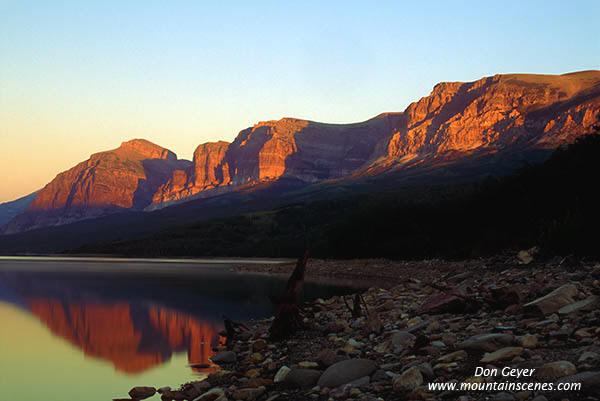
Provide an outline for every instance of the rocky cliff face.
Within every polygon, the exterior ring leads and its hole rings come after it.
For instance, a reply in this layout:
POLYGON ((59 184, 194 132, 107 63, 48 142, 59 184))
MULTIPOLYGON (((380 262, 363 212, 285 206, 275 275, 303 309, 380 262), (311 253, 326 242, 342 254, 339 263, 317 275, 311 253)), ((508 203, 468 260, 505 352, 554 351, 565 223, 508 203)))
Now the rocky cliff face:
POLYGON ((142 209, 151 203, 154 194, 159 186, 165 183, 176 169, 189 166, 190 162, 178 160, 174 153, 143 139, 135 139, 127 142, 123 142, 119 148, 94 154, 87 160, 60 174, 40 191, 25 212, 4 227, 5 234, 50 225, 63 224, 78 220, 102 215, 125 209, 142 209))
POLYGON ((199 145, 194 152, 193 160, 193 164, 186 169, 173 171, 171 178, 165 183, 158 188, 153 197, 152 201, 156 203, 168 202, 168 201, 184 199, 200 192, 220 186, 229 184, 229 168, 224 159, 229 143, 222 141, 214 143, 207 143, 199 145))
POLYGON ((502 151, 517 152, 534 149, 551 149, 573 142, 578 136, 592 132, 600 112, 600 71, 585 71, 557 76, 518 74, 498 75, 467 83, 459 82, 441 83, 435 86, 431 94, 412 104, 402 113, 386 113, 362 123, 333 125, 289 118, 258 123, 254 127, 241 131, 233 143, 204 144, 198 147, 194 159, 194 168, 176 172, 166 185, 162 186, 153 198, 154 205, 196 196, 209 196, 226 191, 228 187, 288 177, 310 183, 357 174, 363 175, 378 174, 384 171, 408 169, 423 165, 434 166, 436 162, 451 163, 474 154, 491 154, 502 151))
POLYGON ((125 142, 118 148, 113 150, 94 154, 86 161, 59 175, 44 188, 40 191, 28 210, 33 211, 42 210, 95 207, 120 208, 145 207, 150 201, 147 195, 152 193, 157 183, 166 179, 165 175, 169 174, 177 165, 176 155, 168 150, 141 139, 125 142))
POLYGON ((353 124, 326 124, 290 118, 285 118, 278 121, 264 121, 240 132, 233 143, 219 142, 200 145, 194 155, 194 166, 184 171, 176 171, 168 182, 159 188, 153 199, 155 203, 184 199, 193 196, 208 196, 225 191, 229 188, 245 184, 276 180, 283 177, 296 179, 308 183, 313 183, 350 174, 361 167, 372 158, 378 143, 389 136, 402 119, 402 113, 386 113, 365 122, 353 124))
POLYGON ((315 182, 344 176, 357 170, 372 158, 377 143, 388 136, 393 128, 402 121, 402 115, 398 113, 388 113, 376 117, 365 122, 353 124, 326 124, 288 118, 277 121, 262 122, 241 132, 228 150, 227 154, 231 180, 235 184, 242 184, 258 180, 272 180, 281 177, 291 177, 307 182, 315 182))
POLYGON ((551 149, 572 142, 579 136, 593 131, 594 125, 598 124, 600 109, 600 71, 586 71, 558 76, 521 74, 499 75, 468 83, 441 83, 435 86, 430 96, 410 105, 404 113, 405 121, 380 147, 383 151, 375 164, 395 165, 400 168, 406 168, 425 159, 438 158, 452 153, 455 159, 474 152, 495 152, 508 149, 521 150, 534 148, 551 149))
POLYGON ((502 152, 516 154, 535 149, 552 149, 571 142, 579 136, 592 132, 599 121, 600 105, 600 71, 584 71, 562 75, 536 75, 520 74, 498 75, 467 83, 459 82, 440 83, 434 87, 431 94, 412 104, 402 113, 386 113, 364 122, 352 124, 327 124, 291 118, 261 122, 240 132, 232 143, 222 142, 202 144, 196 149, 192 166, 178 160, 172 152, 144 140, 133 140, 112 151, 99 153, 70 170, 60 174, 40 192, 27 211, 4 227, 5 232, 21 231, 45 225, 59 224, 123 209, 159 208, 178 201, 221 194, 237 187, 289 178, 310 184, 332 179, 385 174, 390 171, 410 171, 415 168, 430 168, 443 163, 456 165, 472 155, 486 156, 502 152))

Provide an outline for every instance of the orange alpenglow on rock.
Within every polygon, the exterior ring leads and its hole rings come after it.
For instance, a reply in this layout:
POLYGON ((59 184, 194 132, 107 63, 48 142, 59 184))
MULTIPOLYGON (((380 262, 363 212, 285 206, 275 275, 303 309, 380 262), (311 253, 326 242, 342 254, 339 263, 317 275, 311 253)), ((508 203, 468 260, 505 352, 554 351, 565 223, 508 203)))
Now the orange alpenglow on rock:
POLYGON ((227 185, 230 181, 228 164, 222 162, 230 143, 222 141, 212 143, 207 143, 199 145, 196 149, 193 156, 193 164, 184 170, 177 170, 173 171, 171 178, 165 183, 159 187, 153 197, 153 203, 160 203, 175 200, 183 199, 208 189, 223 185, 227 185))
POLYGON ((483 148, 503 148, 520 143, 541 148, 553 148, 572 141, 578 136, 587 132, 596 121, 600 107, 600 89, 596 86, 600 81, 600 71, 587 71, 556 76, 523 74, 497 75, 469 83, 442 83, 435 86, 432 94, 409 106, 406 110, 406 126, 393 135, 389 144, 387 158, 399 158, 409 154, 437 154, 449 151, 466 152, 483 148))
POLYGON ((147 199, 137 196, 136 192, 144 185, 149 185, 148 181, 152 174, 165 174, 177 165, 177 158, 174 153, 150 142, 142 139, 135 139, 127 142, 123 142, 119 148, 94 154, 86 161, 59 175, 39 192, 29 208, 30 211, 94 206, 130 208, 140 204, 147 203, 147 199))
POLYGON ((454 82, 436 84, 430 95, 408 106, 404 112, 385 113, 363 122, 351 124, 327 124, 292 118, 261 122, 240 132, 232 143, 222 141, 202 144, 195 150, 193 163, 177 159, 174 153, 147 141, 138 139, 124 143, 117 149, 92 155, 90 159, 59 175, 39 192, 28 209, 3 227, 3 233, 17 232, 50 225, 57 225, 127 209, 156 209, 178 202, 224 194, 242 186, 271 182, 286 178, 308 185, 328 180, 372 177, 394 172, 409 175, 415 171, 431 171, 440 166, 454 165, 476 158, 476 166, 491 162, 489 156, 496 154, 519 156, 533 150, 550 150, 573 142, 577 137, 593 132, 600 112, 600 71, 584 71, 561 75, 508 74, 488 77, 470 83, 454 82))
POLYGON ((158 187, 168 180, 174 170, 189 166, 190 162, 178 159, 174 153, 168 150, 143 139, 135 139, 127 142, 123 142, 119 148, 94 154, 87 160, 60 174, 40 191, 25 212, 4 227, 5 234, 46 226, 63 224, 87 218, 91 218, 126 209, 142 209, 152 202, 152 198, 158 187))

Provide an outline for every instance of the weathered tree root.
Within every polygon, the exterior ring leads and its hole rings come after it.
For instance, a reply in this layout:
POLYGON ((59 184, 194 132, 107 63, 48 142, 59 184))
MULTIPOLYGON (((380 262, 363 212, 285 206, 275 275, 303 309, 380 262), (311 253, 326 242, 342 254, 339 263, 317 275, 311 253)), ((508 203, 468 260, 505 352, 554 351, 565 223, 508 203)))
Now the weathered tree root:
POLYGON ((271 339, 281 339, 287 337, 303 327, 303 324, 298 303, 303 287, 307 261, 309 254, 307 249, 303 257, 299 258, 295 268, 287 282, 285 294, 279 300, 275 317, 269 331, 271 339))

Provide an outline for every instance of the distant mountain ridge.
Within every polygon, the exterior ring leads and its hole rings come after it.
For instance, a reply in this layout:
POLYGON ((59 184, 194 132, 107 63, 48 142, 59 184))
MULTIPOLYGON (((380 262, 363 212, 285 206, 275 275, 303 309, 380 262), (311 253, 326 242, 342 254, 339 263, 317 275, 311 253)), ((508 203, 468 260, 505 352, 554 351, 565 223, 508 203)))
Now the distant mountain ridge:
POLYGON ((180 160, 172 152, 141 138, 123 142, 119 148, 94 154, 87 160, 60 174, 40 191, 26 210, 2 228, 5 233, 24 231, 40 227, 65 224, 75 221, 109 214, 124 210, 140 210, 149 205, 156 190, 171 174, 173 170, 184 168, 190 165, 190 161, 180 160))
POLYGON ((493 152, 511 147, 552 149, 572 141, 577 137, 586 133, 597 123, 600 110, 600 71, 585 71, 561 75, 544 75, 522 74, 496 75, 468 83, 441 83, 435 86, 430 96, 410 105, 404 113, 404 123, 387 142, 386 151, 382 156, 390 164, 404 165, 414 158, 433 157, 447 152, 470 153, 476 151, 493 152))
POLYGON ((454 82, 437 84, 430 95, 412 104, 402 113, 385 113, 362 123, 350 124, 326 124, 290 118, 274 121, 261 122, 241 132, 232 144, 224 142, 199 145, 194 155, 194 167, 188 172, 176 171, 168 183, 161 187, 153 199, 153 208, 193 196, 212 196, 222 192, 228 186, 291 177, 310 183, 352 175, 377 175, 383 171, 408 169, 425 164, 445 163, 478 153, 489 154, 511 149, 516 152, 533 149, 551 149, 573 142, 575 138, 589 132, 597 122, 600 109, 600 71, 585 71, 560 76, 523 74, 497 75, 469 83, 454 82), (200 177, 211 177, 207 180, 189 180, 199 171, 204 172, 200 177))
POLYGON ((496 154, 524 155, 531 150, 550 150, 572 142, 578 137, 592 132, 600 114, 600 71, 583 71, 561 75, 508 74, 488 77, 470 83, 450 82, 437 84, 430 95, 408 106, 404 112, 382 114, 364 122, 351 124, 327 124, 292 118, 261 122, 240 132, 233 142, 206 143, 197 146, 192 163, 180 160, 168 150, 144 140, 126 141, 117 149, 92 155, 90 159, 59 175, 40 191, 28 209, 3 227, 4 233, 13 233, 51 225, 57 225, 125 210, 156 209, 193 199, 213 197, 247 185, 268 184, 285 178, 306 186, 332 180, 352 181, 366 177, 385 178, 387 174, 410 174, 417 169, 433 171, 443 165, 459 165, 467 160, 490 160, 496 154))
POLYGON ((327 124, 291 118, 286 118, 276 121, 264 121, 240 132, 232 143, 223 142, 203 144, 198 147, 194 154, 194 165, 186 171, 175 171, 172 178, 164 185, 160 187, 154 198, 154 207, 160 207, 164 203, 187 198, 191 196, 211 196, 225 192, 227 188, 253 183, 273 181, 282 178, 291 178, 310 184, 334 178, 338 178, 354 173, 372 159, 377 144, 392 132, 399 120, 400 113, 393 113, 360 123, 350 124, 327 124))
POLYGON ((0 203, 0 227, 8 222, 18 215, 24 212, 34 200, 37 194, 37 191, 30 194, 15 200, 8 202, 0 203))

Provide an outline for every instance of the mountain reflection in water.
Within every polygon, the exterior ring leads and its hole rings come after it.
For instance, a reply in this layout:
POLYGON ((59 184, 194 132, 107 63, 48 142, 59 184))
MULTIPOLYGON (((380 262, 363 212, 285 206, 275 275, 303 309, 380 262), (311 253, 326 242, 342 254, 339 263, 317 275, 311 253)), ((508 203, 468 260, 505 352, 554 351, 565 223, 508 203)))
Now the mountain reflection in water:
POLYGON ((124 302, 119 302, 108 305, 66 302, 56 299, 30 298, 26 300, 31 311, 55 334, 67 340, 72 344, 82 349, 86 355, 112 361, 116 370, 128 373, 138 373, 169 360, 173 353, 187 351, 189 364, 207 364, 212 353, 211 346, 216 344, 219 329, 215 323, 202 321, 187 314, 155 306, 145 307, 124 302))
MULTIPOLYGON (((56 366, 56 369, 44 370, 44 378, 51 387, 69 380, 64 373, 65 369, 77 370, 78 386, 87 388, 103 383, 100 392, 85 399, 104 399, 128 391, 123 385, 139 385, 138 380, 160 377, 160 383, 144 383, 151 385, 177 385, 196 376, 214 371, 216 367, 198 369, 186 366, 208 364, 214 346, 218 343, 224 315, 238 321, 269 316, 275 311, 269 296, 280 295, 285 287, 285 277, 233 273, 231 265, 203 263, 196 266, 164 263, 122 262, 4 261, 0 261, 0 305, 12 305, 12 312, 4 307, 4 323, 8 330, 5 339, 10 347, 0 351, 0 358, 6 367, 0 366, 0 373, 8 383, 14 383, 14 391, 9 387, 7 391, 17 401, 22 394, 23 387, 18 385, 23 376, 12 368, 33 357, 42 366, 56 366), (28 337, 45 342, 48 332, 74 347, 73 352, 81 352, 86 358, 81 363, 69 350, 69 355, 57 353, 57 346, 32 355, 29 351, 30 345, 18 335, 20 316, 32 316, 41 323, 39 329, 28 326, 28 337), (102 366, 108 363, 114 367, 111 377, 102 366), (98 369, 103 369, 102 378, 97 375, 98 369)), ((306 300, 353 292, 345 283, 330 284, 306 282, 304 290, 306 300)))

